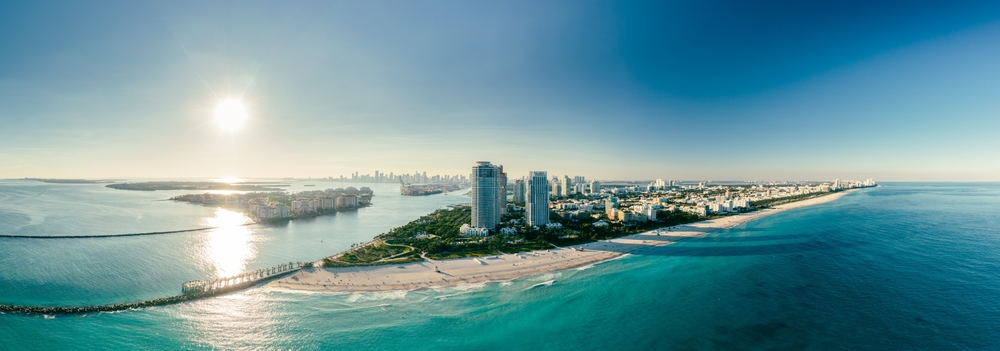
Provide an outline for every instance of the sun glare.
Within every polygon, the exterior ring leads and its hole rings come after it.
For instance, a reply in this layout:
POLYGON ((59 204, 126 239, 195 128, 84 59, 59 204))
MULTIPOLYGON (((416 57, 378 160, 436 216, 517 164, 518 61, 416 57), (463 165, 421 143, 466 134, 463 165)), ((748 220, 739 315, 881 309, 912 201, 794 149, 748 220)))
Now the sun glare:
POLYGON ((245 181, 247 180, 239 178, 231 177, 223 177, 225 178, 211 179, 213 182, 224 183, 232 184, 235 183, 240 183, 245 181))
POLYGON ((216 124, 225 131, 232 132, 238 129, 242 128, 248 118, 246 107, 237 99, 228 99, 220 102, 214 112, 214 116, 216 124))

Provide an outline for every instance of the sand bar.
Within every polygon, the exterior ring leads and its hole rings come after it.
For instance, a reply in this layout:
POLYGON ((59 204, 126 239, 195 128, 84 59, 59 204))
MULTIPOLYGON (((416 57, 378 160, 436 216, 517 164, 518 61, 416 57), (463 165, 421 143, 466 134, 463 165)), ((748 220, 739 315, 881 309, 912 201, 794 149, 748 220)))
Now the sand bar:
POLYGON ((755 219, 789 210, 833 201, 850 192, 850 190, 811 199, 780 205, 769 209, 671 227, 667 227, 604 241, 553 249, 493 256, 444 260, 428 260, 407 264, 358 267, 305 269, 292 275, 266 284, 265 289, 283 291, 332 292, 338 293, 404 290, 454 286, 494 281, 504 281, 590 265, 616 258, 639 249, 665 245, 690 237, 700 236, 719 229, 729 228, 755 219))

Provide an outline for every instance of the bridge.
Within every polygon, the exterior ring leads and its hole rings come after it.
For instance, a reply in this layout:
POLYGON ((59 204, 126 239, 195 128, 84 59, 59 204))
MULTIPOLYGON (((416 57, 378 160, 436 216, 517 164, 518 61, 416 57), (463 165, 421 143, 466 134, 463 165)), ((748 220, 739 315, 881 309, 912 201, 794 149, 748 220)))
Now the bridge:
POLYGON ((185 295, 211 295, 243 288, 250 286, 264 280, 303 268, 308 263, 302 262, 288 262, 271 267, 242 273, 236 276, 219 278, 210 280, 199 280, 186 282, 182 284, 182 293, 185 295))

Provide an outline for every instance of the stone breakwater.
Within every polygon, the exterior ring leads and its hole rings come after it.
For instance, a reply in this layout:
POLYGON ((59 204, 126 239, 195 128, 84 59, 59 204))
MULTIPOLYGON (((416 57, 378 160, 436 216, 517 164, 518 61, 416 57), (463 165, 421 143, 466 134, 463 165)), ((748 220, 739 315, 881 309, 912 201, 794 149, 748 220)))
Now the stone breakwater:
POLYGON ((191 300, 210 296, 209 294, 199 295, 181 295, 136 302, 94 306, 68 307, 54 307, 32 306, 8 305, 0 305, 0 311, 30 314, 77 314, 99 312, 110 312, 137 309, 178 303, 191 300))
POLYGON ((295 272, 301 268, 290 270, 260 279, 233 284, 203 292, 186 294, 128 303, 76 307, 70 306, 25 306, 0 304, 0 312, 6 312, 28 314, 43 314, 47 315, 62 314, 78 314, 123 311, 175 304, 219 295, 246 289, 295 272))
MULTIPOLYGON (((205 228, 200 228, 179 230, 154 232, 138 233, 116 234, 86 235, 65 235, 49 236, 15 235, 0 235, 0 238, 34 239, 77 239, 100 238, 125 237, 144 236, 170 234, 203 231, 217 229, 217 227, 203 227, 205 228)), ((239 226, 248 226, 258 224, 256 223, 248 223, 242 224, 239 226)))

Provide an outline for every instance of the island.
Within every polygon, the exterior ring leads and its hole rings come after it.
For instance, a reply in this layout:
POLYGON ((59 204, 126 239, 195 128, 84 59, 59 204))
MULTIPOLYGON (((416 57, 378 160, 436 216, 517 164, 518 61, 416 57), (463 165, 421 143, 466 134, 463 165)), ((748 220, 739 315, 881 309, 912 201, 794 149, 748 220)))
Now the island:
POLYGON ((310 217, 370 206, 374 195, 372 190, 366 186, 359 189, 353 187, 332 189, 307 191, 291 193, 281 191, 271 192, 256 192, 229 194, 203 193, 174 196, 170 200, 189 203, 222 207, 243 213, 256 222, 274 221, 310 217))
POLYGON ((281 191, 280 187, 289 185, 266 183, 234 183, 212 182, 164 181, 153 181, 149 182, 129 183, 116 183, 107 185, 106 187, 121 190, 149 191, 166 190, 186 190, 209 191, 255 191, 259 192, 274 191, 281 191))
POLYGON ((107 180, 99 180, 77 179, 58 179, 36 178, 22 178, 19 180, 26 180, 37 181, 45 183, 64 184, 90 184, 113 183, 118 180, 105 179, 107 180))

